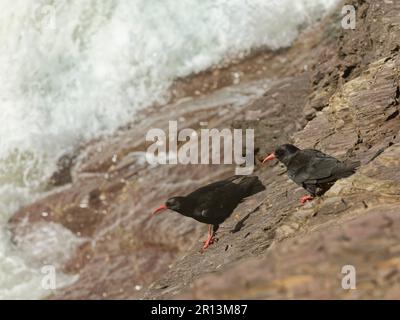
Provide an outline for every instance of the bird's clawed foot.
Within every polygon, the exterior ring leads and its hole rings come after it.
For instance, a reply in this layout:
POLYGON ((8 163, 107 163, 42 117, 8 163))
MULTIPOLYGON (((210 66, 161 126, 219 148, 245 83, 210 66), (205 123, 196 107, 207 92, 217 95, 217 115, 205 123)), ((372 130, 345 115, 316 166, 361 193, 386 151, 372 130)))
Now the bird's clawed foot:
POLYGON ((218 240, 218 238, 216 238, 212 236, 212 237, 207 238, 207 240, 205 241, 203 246, 201 250, 200 249, 200 253, 204 253, 204 252, 209 246, 215 242, 219 241, 218 240))
POLYGON ((314 197, 310 195, 306 195, 300 198, 301 205, 302 204, 303 204, 308 201, 310 201, 314 199, 314 197))

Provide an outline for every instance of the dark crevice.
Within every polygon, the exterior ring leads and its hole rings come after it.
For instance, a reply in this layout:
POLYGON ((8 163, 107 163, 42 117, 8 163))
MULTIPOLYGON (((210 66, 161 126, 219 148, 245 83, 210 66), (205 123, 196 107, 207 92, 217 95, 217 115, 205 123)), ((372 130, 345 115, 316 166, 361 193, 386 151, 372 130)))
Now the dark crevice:
POLYGON ((398 45, 396 45, 392 50, 393 53, 399 52, 400 50, 400 46, 398 45))
POLYGON ((399 110, 397 110, 394 112, 385 119, 385 121, 389 121, 395 118, 399 115, 399 110))
POLYGON ((356 68, 356 65, 349 65, 351 66, 347 66, 343 72, 342 78, 346 79, 347 78, 351 75, 352 71, 356 68))
POLYGON ((367 163, 367 164, 371 162, 384 152, 387 148, 391 147, 394 143, 393 142, 389 142, 387 146, 380 148, 375 154, 367 163))

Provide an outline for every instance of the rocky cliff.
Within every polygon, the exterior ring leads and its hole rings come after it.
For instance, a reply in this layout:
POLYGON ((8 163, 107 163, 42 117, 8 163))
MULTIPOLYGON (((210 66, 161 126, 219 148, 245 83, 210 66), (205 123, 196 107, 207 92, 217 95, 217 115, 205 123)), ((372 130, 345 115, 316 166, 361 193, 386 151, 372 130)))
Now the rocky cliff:
POLYGON ((292 47, 278 52, 255 52, 249 57, 176 82, 173 89, 174 99, 165 107, 155 107, 140 114, 134 122, 114 136, 91 142, 70 159, 55 176, 58 186, 45 197, 17 212, 9 223, 15 245, 23 245, 27 232, 41 224, 52 222, 61 224, 82 239, 82 243, 63 268, 64 273, 79 274, 79 279, 71 286, 57 290, 50 298, 66 299, 75 298, 173 298, 216 299, 253 298, 400 298, 400 1, 354 0, 349 2, 357 7, 357 25, 355 30, 341 30, 339 11, 303 33, 292 47), (266 190, 246 200, 222 226, 218 233, 219 241, 203 254, 197 252, 206 233, 206 226, 172 212, 150 219, 150 211, 170 196, 186 193, 206 183, 233 174, 232 166, 194 166, 172 165, 152 167, 142 160, 146 147, 144 133, 151 127, 167 128, 168 120, 179 120, 181 127, 198 128, 201 121, 207 121, 209 127, 255 128, 257 174, 266 186, 266 190), (359 160, 362 164, 357 173, 336 183, 325 195, 303 206, 297 200, 304 192, 288 179, 282 166, 277 163, 261 166, 260 159, 277 145, 289 141, 301 147, 317 148, 341 159, 359 160), (357 290, 343 290, 341 286, 343 265, 354 265, 357 273, 357 290))

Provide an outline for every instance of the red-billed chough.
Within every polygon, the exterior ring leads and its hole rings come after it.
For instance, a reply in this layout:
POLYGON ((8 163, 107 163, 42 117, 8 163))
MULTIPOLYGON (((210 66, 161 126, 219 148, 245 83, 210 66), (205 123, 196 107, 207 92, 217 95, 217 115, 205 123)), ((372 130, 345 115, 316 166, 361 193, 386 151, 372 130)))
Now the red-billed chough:
POLYGON ((341 161, 320 151, 312 149, 306 149, 302 150, 291 144, 285 144, 280 146, 272 153, 263 160, 263 163, 276 158, 287 167, 289 178, 308 191, 310 195, 305 196, 300 199, 301 203, 311 200, 317 195, 321 195, 325 192, 339 179, 347 177, 353 174, 359 163, 353 163, 349 164, 341 161))
POLYGON ((179 213, 185 216, 190 217, 200 222, 209 224, 208 236, 201 251, 205 250, 209 245, 213 243, 213 238, 220 224, 224 222, 231 214, 238 204, 245 198, 255 194, 266 189, 256 176, 234 176, 224 180, 215 182, 200 188, 191 193, 186 196, 173 197, 167 200, 165 204, 157 208, 152 214, 158 213, 166 209, 170 209, 179 213), (211 231, 211 226, 214 229, 211 231))

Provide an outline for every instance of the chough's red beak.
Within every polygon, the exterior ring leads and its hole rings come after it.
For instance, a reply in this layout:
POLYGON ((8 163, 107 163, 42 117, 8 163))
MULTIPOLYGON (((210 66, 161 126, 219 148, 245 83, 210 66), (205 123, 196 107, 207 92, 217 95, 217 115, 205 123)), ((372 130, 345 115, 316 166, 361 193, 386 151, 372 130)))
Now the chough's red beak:
POLYGON ((159 213, 164 210, 168 208, 164 205, 162 205, 160 206, 156 209, 155 210, 152 214, 154 215, 159 213))
POLYGON ((262 163, 264 164, 266 161, 272 160, 276 159, 275 153, 272 153, 266 157, 263 161, 262 163))

